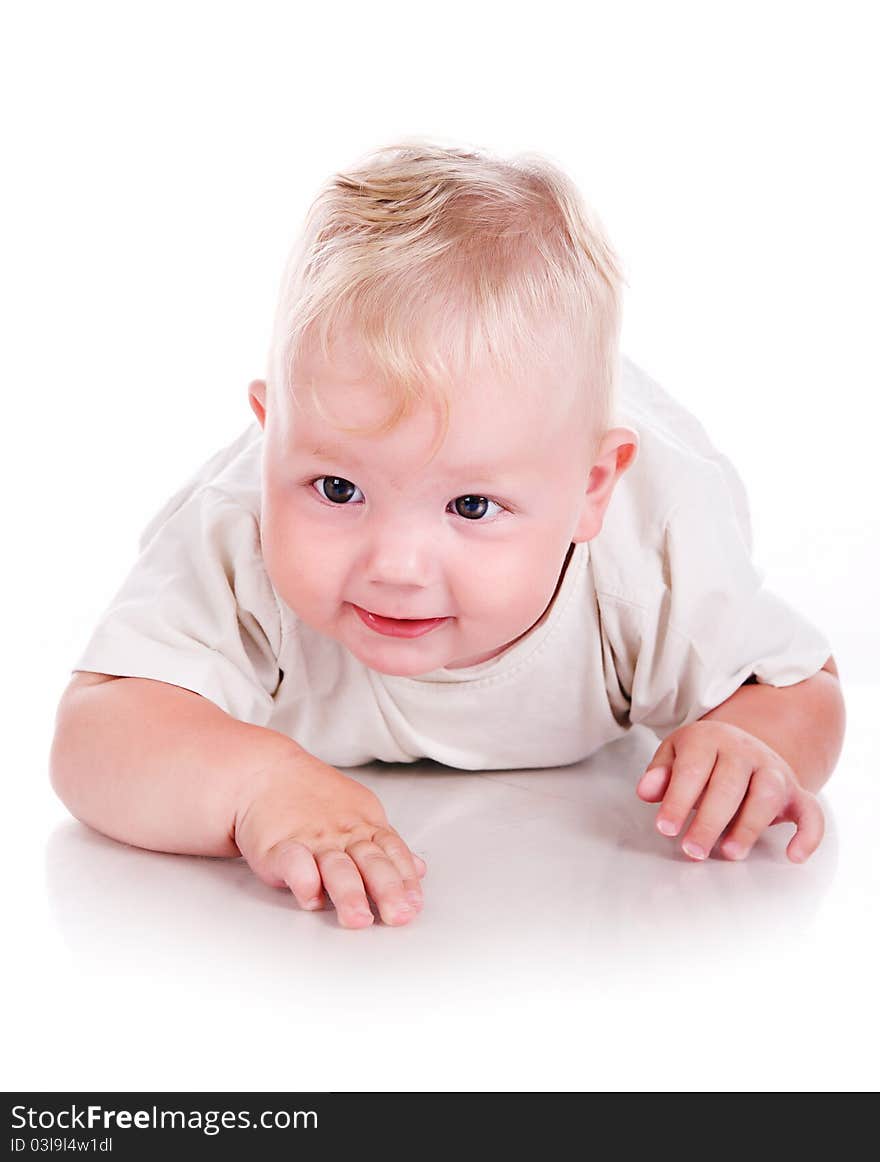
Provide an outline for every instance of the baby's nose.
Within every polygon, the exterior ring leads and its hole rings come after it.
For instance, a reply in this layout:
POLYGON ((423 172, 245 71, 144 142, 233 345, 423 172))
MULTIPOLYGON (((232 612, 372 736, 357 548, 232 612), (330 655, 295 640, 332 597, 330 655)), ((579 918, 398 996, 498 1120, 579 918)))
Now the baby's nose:
POLYGON ((437 550, 423 530, 411 527, 407 529, 386 530, 377 534, 372 540, 367 556, 365 575, 367 581, 387 585, 411 585, 424 586, 430 583, 432 573, 436 565, 437 550))

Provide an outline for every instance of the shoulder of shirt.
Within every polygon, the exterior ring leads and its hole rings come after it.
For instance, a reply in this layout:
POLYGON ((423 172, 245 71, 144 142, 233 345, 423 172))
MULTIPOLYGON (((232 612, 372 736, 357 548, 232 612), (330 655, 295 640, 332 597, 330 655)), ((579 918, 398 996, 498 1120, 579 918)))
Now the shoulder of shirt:
MULTIPOLYGON (((141 533, 139 547, 142 552, 167 522, 187 506, 194 506, 202 517, 210 510, 211 518, 227 529, 254 588, 250 591, 253 608, 273 609, 280 627, 280 650, 299 620, 282 603, 265 567, 260 535, 262 472, 262 428, 255 420, 231 442, 212 455, 160 509, 141 533), (245 521, 249 531, 246 539, 242 538, 240 519, 245 521), (271 602, 267 607, 261 601, 271 602)), ((238 584, 247 586, 244 577, 238 579, 238 584)))
POLYGON ((202 498, 207 499, 218 494, 259 520, 261 511, 261 476, 262 428, 255 420, 231 442, 212 455, 162 506, 140 533, 139 550, 143 550, 153 537, 169 519, 187 504, 202 498))
POLYGON ((670 523, 697 519, 699 513, 713 513, 718 518, 717 504, 729 503, 729 518, 738 524, 746 544, 751 543, 747 495, 735 467, 714 444, 698 419, 630 359, 621 355, 621 373, 615 423, 635 429, 640 437, 637 459, 618 481, 607 509, 601 532, 590 542, 590 562, 597 595, 630 604, 654 607, 668 585, 664 567, 670 523))

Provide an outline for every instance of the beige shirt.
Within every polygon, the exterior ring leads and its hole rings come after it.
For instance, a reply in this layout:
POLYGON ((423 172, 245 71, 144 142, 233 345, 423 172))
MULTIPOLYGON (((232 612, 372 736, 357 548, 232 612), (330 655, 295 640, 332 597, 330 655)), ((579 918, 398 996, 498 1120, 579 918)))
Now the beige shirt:
POLYGON ((814 675, 832 654, 828 639, 797 611, 764 587, 751 557, 752 540, 745 488, 729 460, 713 447, 698 420, 624 356, 616 422, 636 429, 640 437, 639 456, 614 489, 602 531, 593 541, 575 546, 556 596, 540 621, 507 651, 479 665, 403 678, 372 671, 340 644, 305 625, 275 592, 262 559, 260 535, 262 429, 256 421, 211 459, 166 503, 141 534, 138 559, 98 624, 73 669, 156 679, 196 691, 239 719, 281 731, 327 763, 345 767, 372 761, 407 762, 425 757, 462 769, 515 769, 563 765, 578 761, 641 722, 662 737, 720 704, 754 673, 758 681, 784 687, 814 675))

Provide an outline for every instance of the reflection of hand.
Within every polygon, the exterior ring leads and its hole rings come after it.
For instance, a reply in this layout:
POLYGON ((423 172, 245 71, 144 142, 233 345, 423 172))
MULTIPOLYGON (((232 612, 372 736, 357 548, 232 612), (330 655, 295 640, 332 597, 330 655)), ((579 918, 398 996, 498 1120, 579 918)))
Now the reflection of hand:
POLYGON ((704 859, 727 828, 720 850, 727 859, 745 858, 759 836, 768 827, 781 822, 794 822, 798 830, 787 846, 787 855, 793 862, 803 862, 816 850, 824 834, 824 815, 816 797, 799 784, 791 767, 779 754, 751 733, 729 723, 698 720, 673 732, 660 745, 635 791, 645 802, 662 802, 655 822, 663 835, 677 836, 689 811, 696 806, 696 813, 682 841, 682 850, 694 859, 704 859))
POLYGON ((306 753, 286 759, 259 773, 236 812, 234 840, 251 869, 269 886, 289 888, 303 909, 315 910, 323 907, 322 884, 335 908, 341 926, 360 929, 374 922, 367 895, 375 901, 385 924, 400 925, 412 920, 422 906, 421 876, 425 875, 425 865, 389 824, 380 801, 370 789, 306 753))

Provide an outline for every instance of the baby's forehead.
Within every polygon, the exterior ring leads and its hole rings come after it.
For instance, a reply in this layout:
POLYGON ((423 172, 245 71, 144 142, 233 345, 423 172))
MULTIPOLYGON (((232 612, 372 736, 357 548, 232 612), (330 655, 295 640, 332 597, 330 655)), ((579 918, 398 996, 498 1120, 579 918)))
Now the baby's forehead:
POLYGON ((348 424, 352 410, 370 416, 369 423, 401 406, 405 412, 439 408, 473 423, 487 419, 490 430, 499 417, 520 417, 531 423, 570 422, 585 401, 569 359, 518 360, 512 368, 486 352, 474 356, 467 364, 451 362, 444 353, 433 365, 428 358, 429 370, 412 379, 398 378, 366 354, 363 344, 346 335, 334 340, 327 355, 310 344, 301 349, 287 391, 296 409, 316 415, 343 410, 348 424))
POLYGON ((556 381, 529 380, 524 383, 510 383, 488 374, 424 389, 419 396, 404 400, 389 387, 367 377, 345 380, 329 372, 306 383, 300 380, 291 393, 292 412, 289 430, 296 446, 381 447, 391 443, 400 446, 423 443, 427 432, 433 431, 443 453, 485 460, 501 457, 510 462, 534 459, 546 443, 557 445, 565 435, 582 426, 582 411, 568 388, 563 392, 556 381))

